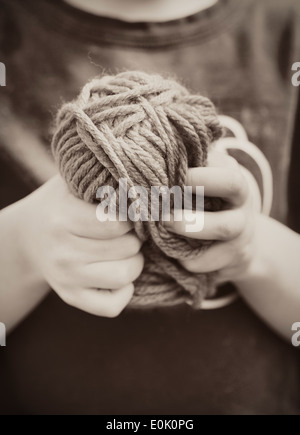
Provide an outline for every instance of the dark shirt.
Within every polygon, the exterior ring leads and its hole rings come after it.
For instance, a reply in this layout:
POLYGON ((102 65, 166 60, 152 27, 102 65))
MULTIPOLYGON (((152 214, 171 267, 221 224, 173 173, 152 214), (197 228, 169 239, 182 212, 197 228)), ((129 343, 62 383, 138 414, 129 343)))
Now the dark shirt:
MULTIPOLYGON (((7 133, 2 134, 6 126, 22 124, 39 140, 41 145, 49 149, 53 116, 62 102, 74 98, 85 82, 97 74, 117 72, 124 69, 135 69, 156 72, 179 79, 192 90, 211 97, 220 113, 233 117, 242 123, 250 138, 266 155, 273 170, 275 195, 272 216, 299 231, 299 200, 295 193, 300 181, 295 159, 299 157, 299 133, 296 121, 298 89, 291 84, 293 62, 300 61, 299 42, 299 2, 290 0, 221 0, 212 8, 189 17, 164 23, 142 23, 130 24, 117 20, 93 16, 73 8, 57 0, 0 1, 0 60, 7 65, 7 88, 1 88, 0 125, 0 147, 8 153, 17 146, 7 133), (287 195, 289 180, 292 185, 287 195)), ((282 341, 257 318, 242 300, 222 309, 211 311, 194 311, 187 306, 172 308, 136 310, 127 309, 116 319, 97 318, 66 305, 53 293, 7 338, 7 347, 0 350, 1 375, 7 388, 2 395, 2 412, 43 413, 89 413, 112 414, 167 413, 172 414, 205 413, 216 414, 300 413, 300 355, 291 345, 282 341)))

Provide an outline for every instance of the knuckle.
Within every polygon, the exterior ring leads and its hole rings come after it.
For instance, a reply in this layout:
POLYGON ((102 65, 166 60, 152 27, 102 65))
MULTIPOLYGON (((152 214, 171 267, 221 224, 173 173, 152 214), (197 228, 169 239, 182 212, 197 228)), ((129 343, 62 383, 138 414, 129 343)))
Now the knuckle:
POLYGON ((128 221, 124 222, 116 221, 117 222, 112 222, 112 231, 115 236, 121 236, 127 233, 131 229, 128 221))
POLYGON ((58 270, 58 271, 63 270, 64 272, 69 269, 71 261, 69 256, 67 250, 62 249, 57 252, 53 253, 51 261, 54 268, 58 270))
POLYGON ((228 188, 229 194, 236 194, 240 192, 244 187, 244 178, 240 171, 236 170, 235 170, 231 172, 231 177, 228 188))
POLYGON ((139 253, 127 260, 121 261, 118 273, 118 278, 117 283, 119 287, 122 287, 130 283, 136 279, 140 274, 142 271, 144 263, 143 254, 139 253))
POLYGON ((69 257, 66 252, 65 255, 61 254, 55 255, 51 258, 48 261, 47 267, 45 269, 45 279, 48 275, 48 281, 50 280, 56 284, 56 287, 66 290, 72 289, 81 279, 81 275, 80 271, 79 262, 75 263, 69 257))
POLYGON ((225 221, 220 224, 218 231, 218 238, 222 240, 226 240, 231 238, 234 237, 235 228, 234 230, 233 225, 230 221, 225 221))
POLYGON ((240 236, 243 232, 246 226, 247 218, 246 214, 241 210, 238 214, 238 216, 236 224, 234 229, 234 233, 235 237, 236 237, 240 236))
POLYGON ((253 255, 252 248, 249 246, 251 245, 246 244, 240 252, 239 255, 239 261, 244 264, 248 264, 250 261, 253 255))
POLYGON ((235 238, 241 235, 242 232, 244 231, 246 220, 245 214, 241 211, 235 214, 235 219, 231 220, 228 219, 223 221, 219 228, 219 236, 221 240, 230 240, 235 238))
POLYGON ((101 223, 100 231, 103 236, 103 238, 114 238, 119 237, 126 233, 128 229, 125 223, 117 221, 107 221, 101 223))
POLYGON ((67 305, 75 307, 78 305, 76 305, 74 296, 73 292, 64 290, 62 291, 58 291, 57 293, 64 303, 65 302, 67 305))
POLYGON ((125 263, 127 262, 121 262, 121 263, 118 269, 118 272, 115 279, 115 286, 119 288, 122 287, 130 282, 130 275, 129 266, 125 263))
POLYGON ((125 307, 126 306, 120 303, 116 303, 111 305, 106 309, 104 316, 110 318, 115 318, 119 316, 125 307))
POLYGON ((116 233, 114 222, 108 221, 104 221, 106 222, 99 222, 99 235, 103 237, 104 239, 106 238, 110 238, 115 236, 115 231, 116 233))
POLYGON ((139 253, 132 259, 133 261, 133 274, 132 278, 133 278, 131 281, 135 280, 141 273, 143 269, 144 265, 144 258, 142 254, 143 253, 139 253))
POLYGON ((192 273, 198 273, 199 269, 199 266, 197 261, 195 260, 182 260, 181 263, 186 270, 192 273))
POLYGON ((128 242, 127 246, 129 255, 136 255, 140 251, 142 244, 142 242, 135 235, 132 235, 128 236, 128 242))

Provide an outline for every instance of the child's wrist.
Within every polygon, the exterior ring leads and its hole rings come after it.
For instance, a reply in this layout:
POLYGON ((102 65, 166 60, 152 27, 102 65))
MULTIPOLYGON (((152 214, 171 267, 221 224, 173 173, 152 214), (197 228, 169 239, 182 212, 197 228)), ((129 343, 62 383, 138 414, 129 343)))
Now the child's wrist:
POLYGON ((31 203, 31 196, 29 196, 15 204, 16 208, 12 210, 14 223, 12 227, 13 235, 16 238, 18 251, 18 265, 24 272, 29 281, 32 282, 33 286, 36 284, 40 286, 45 283, 45 281, 36 261, 36 255, 34 255, 35 244, 34 241, 35 237, 40 237, 33 230, 35 226, 32 220, 34 217, 34 210, 31 203))
POLYGON ((261 214, 257 214, 254 219, 255 219, 255 232, 253 244, 254 244, 253 254, 251 260, 248 265, 243 275, 239 277, 235 280, 235 284, 242 286, 243 283, 256 282, 269 276, 272 272, 272 267, 269 260, 269 256, 266 253, 266 244, 263 236, 261 235, 265 234, 265 228, 268 223, 268 217, 261 214))

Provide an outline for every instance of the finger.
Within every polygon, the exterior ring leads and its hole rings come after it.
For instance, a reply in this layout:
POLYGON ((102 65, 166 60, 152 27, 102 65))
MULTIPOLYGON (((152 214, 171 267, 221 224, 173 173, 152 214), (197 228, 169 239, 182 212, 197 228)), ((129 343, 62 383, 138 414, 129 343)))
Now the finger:
POLYGON ((174 221, 174 215, 169 216, 170 221, 165 223, 166 228, 170 231, 183 236, 201 240, 206 240, 227 241, 232 240, 239 236, 244 230, 246 222, 246 217, 244 211, 240 209, 231 209, 233 210, 228 210, 216 212, 206 212, 202 213, 198 211, 194 212, 194 211, 187 210, 182 213, 182 220, 178 221, 174 221), (204 215, 204 222, 203 227, 200 228, 198 223, 200 222, 204 215), (194 231, 188 229, 194 226, 194 231))
POLYGON ((183 266, 189 271, 193 273, 208 273, 221 270, 232 263, 236 255, 232 246, 228 243, 216 242, 195 259, 189 260, 184 260, 180 261, 183 266))
POLYGON ((103 232, 104 227, 102 227, 96 217, 96 205, 87 203, 71 194, 64 180, 58 175, 48 181, 48 184, 52 185, 52 189, 56 190, 61 195, 60 202, 60 208, 59 213, 54 214, 57 219, 59 226, 63 224, 66 228, 79 236, 89 235, 91 234, 95 237, 99 236, 99 232, 103 232))
POLYGON ((141 250, 142 243, 134 233, 130 232, 120 237, 109 239, 100 240, 81 237, 71 235, 72 239, 72 251, 81 253, 81 261, 88 263, 93 263, 103 261, 114 261, 129 258, 136 255, 141 250))
POLYGON ((196 194, 196 186, 204 186, 204 190, 205 196, 222 198, 234 206, 239 206, 245 203, 248 196, 248 186, 246 181, 240 170, 234 170, 226 168, 219 168, 203 167, 199 168, 190 168, 187 173, 186 185, 191 186, 196 194))
POLYGON ((83 266, 79 272, 78 283, 80 287, 116 289, 120 288, 134 281, 140 274, 142 272, 144 261, 142 254, 138 252, 138 254, 130 258, 118 261, 108 261, 96 263, 93 263, 83 266))
POLYGON ((121 312, 129 303, 133 295, 134 289, 134 285, 131 283, 121 288, 114 290, 108 290, 84 289, 77 291, 68 293, 68 295, 61 296, 65 302, 74 307, 94 315, 106 317, 117 317, 121 312))
POLYGON ((88 238, 99 239, 110 239, 119 237, 131 231, 133 226, 130 221, 123 222, 110 220, 103 222, 99 221, 96 216, 96 205, 86 203, 76 198, 71 198, 69 211, 74 217, 72 223, 72 233, 79 236, 88 238))
POLYGON ((100 222, 96 215, 97 205, 88 203, 72 195, 63 179, 58 175, 47 182, 62 195, 61 202, 61 210, 59 214, 56 214, 55 219, 58 220, 58 227, 64 227, 69 231, 75 235, 88 238, 105 239, 119 237, 132 230, 133 226, 130 221, 123 222, 113 221, 100 222))

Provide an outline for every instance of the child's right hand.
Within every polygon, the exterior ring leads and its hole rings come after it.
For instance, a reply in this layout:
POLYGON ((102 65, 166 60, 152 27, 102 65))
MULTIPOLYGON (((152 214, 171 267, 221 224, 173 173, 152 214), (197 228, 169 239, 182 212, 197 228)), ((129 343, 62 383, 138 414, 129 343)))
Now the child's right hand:
POLYGON ((82 201, 71 195, 62 179, 57 175, 49 181, 31 195, 23 200, 22 212, 19 237, 26 257, 32 270, 39 275, 39 279, 46 280, 56 293, 68 304, 85 311, 99 316, 114 317, 118 315, 130 301, 133 294, 134 287, 133 282, 140 274, 143 268, 143 257, 140 252, 141 242, 133 233, 131 222, 99 222, 96 217, 96 206, 82 201))

